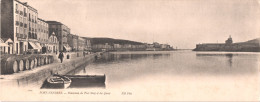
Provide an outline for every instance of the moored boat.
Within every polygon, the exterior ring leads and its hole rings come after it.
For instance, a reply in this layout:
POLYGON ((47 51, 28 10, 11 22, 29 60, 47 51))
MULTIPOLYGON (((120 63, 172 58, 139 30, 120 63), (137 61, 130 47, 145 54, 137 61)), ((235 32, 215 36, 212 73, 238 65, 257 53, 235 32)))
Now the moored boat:
POLYGON ((70 85, 72 81, 71 80, 71 79, 65 76, 60 75, 56 74, 53 75, 47 78, 46 82, 45 83, 44 88, 68 88, 70 85))

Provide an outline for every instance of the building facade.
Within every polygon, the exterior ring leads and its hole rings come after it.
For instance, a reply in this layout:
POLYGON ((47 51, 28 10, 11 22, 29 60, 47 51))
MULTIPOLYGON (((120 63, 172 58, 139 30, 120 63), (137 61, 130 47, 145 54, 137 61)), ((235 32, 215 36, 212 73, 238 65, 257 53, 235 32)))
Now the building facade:
POLYGON ((5 38, 6 39, 10 38, 13 42, 14 41, 13 49, 13 53, 16 54, 22 54, 27 50, 28 44, 27 42, 28 38, 28 7, 27 3, 24 3, 17 0, 2 0, 1 3, 1 38, 5 38))
POLYGON ((79 51, 84 51, 85 47, 85 39, 81 37, 78 37, 78 41, 77 44, 78 42, 77 46, 78 44, 77 49, 79 51))
POLYGON ((37 25, 38 19, 38 11, 34 8, 28 5, 27 8, 28 6, 28 48, 29 52, 41 52, 42 48, 42 47, 38 41, 37 37, 38 35, 38 23, 37 25))
POLYGON ((59 51, 70 51, 71 49, 71 47, 69 46, 67 38, 68 34, 70 34, 70 28, 69 28, 65 25, 59 22, 55 21, 46 21, 49 25, 49 34, 50 36, 53 32, 55 33, 57 38, 59 42, 59 51))
POLYGON ((201 44, 197 44, 195 49, 193 50, 196 51, 235 51, 252 52, 260 52, 260 43, 259 45, 260 38, 258 39, 254 39, 246 42, 234 43, 233 42, 232 37, 231 39, 231 35, 225 42, 226 43, 211 43, 201 44))
POLYGON ((1 3, 1 25, 5 25, 6 26, 1 26, 1 38, 6 39, 10 38, 13 42, 12 49, 12 53, 15 54, 24 54, 30 51, 31 50, 35 50, 40 51, 40 44, 38 43, 37 36, 37 27, 38 15, 38 11, 34 8, 26 3, 27 2, 22 2, 18 0, 2 0, 1 3))
POLYGON ((38 31, 37 36, 38 34, 37 39, 40 44, 42 48, 41 50, 43 53, 47 53, 48 52, 47 49, 48 51, 47 46, 49 39, 48 41, 49 37, 49 26, 47 22, 45 20, 38 18, 38 24, 37 22, 38 26, 38 30, 36 31, 38 31))
POLYGON ((68 34, 67 38, 69 46, 70 46, 72 51, 77 51, 78 50, 77 45, 78 47, 78 38, 80 38, 76 35, 72 34, 68 34))
POLYGON ((49 36, 48 43, 46 44, 47 48, 47 52, 50 53, 56 53, 56 55, 59 51, 58 47, 59 49, 59 42, 54 32, 53 33, 53 34, 49 36))
POLYGON ((91 42, 91 38, 84 37, 85 41, 85 44, 84 51, 91 51, 92 49, 92 48, 91 44, 92 46, 91 42))

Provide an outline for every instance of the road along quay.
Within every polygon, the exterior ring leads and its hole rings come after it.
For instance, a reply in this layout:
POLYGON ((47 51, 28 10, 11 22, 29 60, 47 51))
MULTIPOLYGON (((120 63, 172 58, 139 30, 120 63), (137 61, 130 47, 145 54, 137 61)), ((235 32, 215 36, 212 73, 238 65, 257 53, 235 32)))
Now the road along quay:
POLYGON ((65 59, 63 63, 62 63, 58 60, 57 55, 54 55, 53 58, 54 62, 43 66, 39 66, 30 70, 26 70, 17 72, 18 73, 0 75, 0 84, 3 86, 25 87, 35 87, 40 88, 45 79, 53 74, 66 74, 71 71, 87 63, 91 62, 95 60, 96 53, 90 54, 84 56, 83 53, 66 53, 64 59, 65 59))

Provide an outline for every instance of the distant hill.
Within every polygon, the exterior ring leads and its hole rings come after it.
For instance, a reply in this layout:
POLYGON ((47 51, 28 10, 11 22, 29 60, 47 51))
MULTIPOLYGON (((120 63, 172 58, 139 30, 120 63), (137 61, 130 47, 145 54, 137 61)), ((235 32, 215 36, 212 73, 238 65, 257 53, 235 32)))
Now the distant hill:
POLYGON ((260 44, 260 38, 258 38, 244 42, 238 42, 241 43, 245 43, 256 44, 260 44))
POLYGON ((90 39, 93 46, 93 44, 103 44, 107 43, 111 45, 114 44, 126 44, 139 45, 144 44, 144 43, 133 41, 120 39, 106 38, 90 38, 84 37, 82 38, 89 39, 90 39))
POLYGON ((250 40, 244 43, 258 43, 259 45, 260 39, 260 38, 255 39, 251 40, 250 40))

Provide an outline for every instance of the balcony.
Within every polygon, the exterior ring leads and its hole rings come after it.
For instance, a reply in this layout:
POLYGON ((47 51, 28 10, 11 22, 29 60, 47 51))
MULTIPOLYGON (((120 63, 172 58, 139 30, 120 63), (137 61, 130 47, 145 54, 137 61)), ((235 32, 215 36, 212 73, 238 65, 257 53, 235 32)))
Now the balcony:
POLYGON ((32 33, 33 37, 33 39, 37 39, 37 34, 36 33, 32 33))
POLYGON ((27 17, 27 13, 24 13, 24 17, 27 17))
POLYGON ((23 23, 21 22, 20 21, 20 26, 23 27, 23 23))
POLYGON ((24 38, 22 33, 21 35, 20 33, 20 38, 24 38))
POLYGON ((16 37, 19 38, 20 38, 20 34, 18 33, 16 33, 16 37))
POLYGON ((24 12, 20 11, 20 15, 23 15, 23 13, 24 12))
POLYGON ((23 37, 25 40, 27 37, 27 35, 25 33, 23 37))
POLYGON ((17 21, 16 20, 16 25, 19 26, 19 22, 17 21))
POLYGON ((19 14, 19 12, 16 8, 15 13, 19 14))

